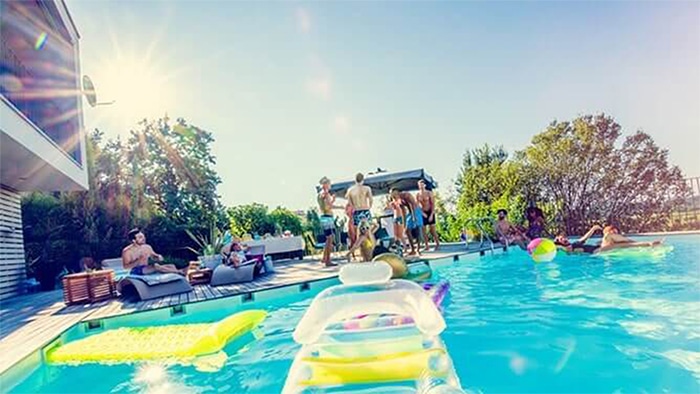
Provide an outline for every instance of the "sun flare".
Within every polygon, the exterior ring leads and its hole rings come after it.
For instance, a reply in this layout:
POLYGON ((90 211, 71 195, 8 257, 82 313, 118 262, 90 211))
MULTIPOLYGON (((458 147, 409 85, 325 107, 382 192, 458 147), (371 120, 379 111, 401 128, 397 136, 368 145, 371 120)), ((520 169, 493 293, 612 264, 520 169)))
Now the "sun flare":
POLYGON ((95 82, 97 86, 98 100, 104 102, 115 101, 108 107, 111 115, 131 124, 144 118, 154 118, 162 116, 167 112, 170 101, 171 91, 164 71, 154 64, 149 63, 148 59, 120 58, 107 64, 99 74, 95 74, 95 82))

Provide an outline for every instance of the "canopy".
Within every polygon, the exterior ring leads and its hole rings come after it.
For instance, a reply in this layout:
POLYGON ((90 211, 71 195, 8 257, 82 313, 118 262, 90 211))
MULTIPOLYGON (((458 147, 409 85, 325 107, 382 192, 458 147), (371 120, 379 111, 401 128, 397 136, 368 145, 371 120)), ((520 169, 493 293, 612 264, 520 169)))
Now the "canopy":
MULTIPOLYGON (((381 172, 366 176, 363 184, 371 187, 373 194, 376 195, 387 194, 391 188, 396 188, 402 191, 409 191, 418 189, 417 183, 420 179, 424 181, 428 190, 431 190, 437 187, 437 182, 428 174, 422 169, 397 172, 381 172)), ((338 196, 344 196, 348 189, 355 184, 354 180, 333 183, 331 186, 331 192, 338 196)), ((317 192, 321 190, 320 186, 316 186, 317 192)))

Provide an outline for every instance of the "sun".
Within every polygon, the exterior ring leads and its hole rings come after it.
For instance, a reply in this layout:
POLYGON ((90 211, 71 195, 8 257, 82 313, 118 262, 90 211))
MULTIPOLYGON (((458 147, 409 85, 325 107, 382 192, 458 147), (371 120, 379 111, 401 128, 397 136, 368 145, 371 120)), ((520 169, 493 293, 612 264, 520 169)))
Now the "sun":
POLYGON ((111 105, 103 107, 110 115, 120 121, 133 127, 135 123, 145 118, 152 119, 165 115, 170 108, 172 90, 165 70, 150 61, 147 57, 142 59, 134 57, 119 57, 110 62, 103 62, 104 66, 94 76, 98 101, 105 102, 115 101, 111 105))

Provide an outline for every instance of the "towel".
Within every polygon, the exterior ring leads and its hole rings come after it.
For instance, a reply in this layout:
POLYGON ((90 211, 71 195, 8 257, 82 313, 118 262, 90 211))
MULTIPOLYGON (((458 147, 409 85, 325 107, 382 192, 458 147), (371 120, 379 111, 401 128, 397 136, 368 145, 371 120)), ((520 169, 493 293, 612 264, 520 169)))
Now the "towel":
POLYGON ((138 275, 129 275, 125 278, 132 279, 136 279, 140 280, 150 286, 153 286, 172 282, 182 280, 183 276, 178 274, 172 273, 159 273, 161 274, 138 275))

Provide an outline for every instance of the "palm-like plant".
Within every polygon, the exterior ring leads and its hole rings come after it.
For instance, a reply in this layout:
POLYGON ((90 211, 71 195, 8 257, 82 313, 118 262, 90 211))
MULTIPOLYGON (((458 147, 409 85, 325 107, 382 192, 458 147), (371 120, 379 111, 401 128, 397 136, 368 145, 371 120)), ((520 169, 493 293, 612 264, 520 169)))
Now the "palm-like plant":
POLYGON ((199 250, 189 247, 187 249, 201 256, 213 256, 218 255, 220 251, 226 243, 226 234, 220 230, 213 224, 210 224, 209 233, 208 235, 193 234, 189 229, 185 229, 185 231, 188 235, 198 246, 199 250))

